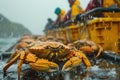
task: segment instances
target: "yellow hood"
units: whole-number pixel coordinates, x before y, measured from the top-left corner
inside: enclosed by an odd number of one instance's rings
[[[74,4],[72,5],[80,5],[80,1],[79,0],[75,0]]]

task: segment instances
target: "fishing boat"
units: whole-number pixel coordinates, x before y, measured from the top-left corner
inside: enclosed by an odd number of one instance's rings
[[[120,1],[114,0],[109,1],[107,0],[98,0],[100,1],[94,0],[90,0],[90,1],[84,13],[82,14],[78,14],[74,20],[75,21],[67,21],[67,24],[70,24],[68,25],[61,26],[57,28],[55,28],[45,31],[46,36],[50,36],[54,35],[56,38],[60,37],[64,37],[64,39],[68,42],[66,43],[71,43],[78,40],[85,39],[94,41],[97,44],[101,45],[103,47],[104,51],[108,51],[108,52],[112,53],[112,52],[118,55],[120,55]]]

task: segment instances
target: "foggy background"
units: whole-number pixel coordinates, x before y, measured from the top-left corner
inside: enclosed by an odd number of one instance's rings
[[[0,14],[2,14],[10,20],[14,22],[17,22],[22,24],[26,27],[34,34],[44,34],[43,31],[44,28],[47,22],[47,18],[53,18],[51,19],[55,20],[57,16],[54,13],[54,11],[56,7],[61,7],[59,8],[65,9],[66,13],[70,8],[69,7],[68,1],[66,0],[0,0]],[[81,5],[85,10],[87,3],[88,5],[89,0],[80,0],[81,4]]]

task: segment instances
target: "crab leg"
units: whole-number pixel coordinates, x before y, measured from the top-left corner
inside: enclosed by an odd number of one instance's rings
[[[19,59],[20,54],[17,54],[11,61],[7,63],[3,69],[4,76],[5,76],[6,70]]]
[[[20,60],[18,64],[18,80],[20,80],[20,74],[22,65],[25,58],[25,52],[23,51],[19,54],[22,54],[20,56]]]
[[[82,52],[78,51],[74,51],[74,56],[67,61],[64,65],[62,69],[63,72],[66,71],[72,70],[74,68],[78,66],[79,66],[79,65],[81,62],[82,60],[86,66],[87,69],[90,69],[88,68],[92,65],[91,64],[88,59]]]
[[[58,65],[55,63],[51,61],[49,61],[45,59],[37,59],[35,63],[30,63],[28,64],[32,67],[31,68],[37,71],[48,72],[52,72],[60,70],[59,69]]]
[[[103,48],[99,45],[98,44],[99,50],[96,56],[94,57],[96,58],[100,56],[103,50]]]
[[[4,75],[5,77],[6,70],[19,59],[20,56],[20,60],[18,66],[18,80],[20,80],[20,75],[21,67],[23,63],[25,57],[25,53],[26,52],[22,51],[19,53],[9,62],[7,64],[3,69]]]
[[[51,72],[58,71],[59,70],[59,66],[55,63],[51,61],[47,61],[49,60],[39,58],[35,55],[31,53],[30,53],[26,55],[25,60],[26,61],[27,61],[32,69],[38,71],[47,72]]]
[[[82,59],[85,65],[86,65],[86,69],[89,69],[91,65],[90,61],[88,59],[84,54],[84,52],[82,55]]]
[[[11,54],[7,61],[8,64],[11,60],[12,59],[18,54],[17,51],[16,52]]]

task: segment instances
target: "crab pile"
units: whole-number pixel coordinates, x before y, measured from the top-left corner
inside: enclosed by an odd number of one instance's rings
[[[97,57],[101,56],[101,55],[103,51],[102,47],[100,45],[96,44],[92,41],[88,40],[79,40],[72,43],[67,44],[67,45],[60,41],[50,38],[50,39],[48,38],[40,39],[41,37],[35,39],[28,37],[27,38],[23,38],[16,46],[15,51],[16,52],[12,53],[3,69],[4,74],[4,78],[7,74],[7,72],[8,68],[18,61],[18,66],[17,70],[18,76],[18,80],[20,80],[21,78],[21,71],[22,73],[22,78],[24,80],[28,80],[28,76],[30,78],[33,78],[37,80],[41,79],[46,76],[47,75],[52,77],[50,78],[53,78],[49,80],[53,80],[56,76],[57,78],[62,78],[61,80],[64,78],[59,76],[65,76],[64,72],[65,73],[70,72],[69,76],[70,75],[81,75],[81,77],[84,76],[84,77],[88,75],[91,76],[93,73],[90,72],[91,66],[98,65],[100,61],[97,60]],[[24,70],[22,70],[22,65],[25,64],[29,65],[29,68]],[[47,74],[43,77],[43,73]],[[72,80],[76,79],[75,78],[74,76]],[[94,64],[93,62],[95,61],[96,63]],[[52,75],[53,73],[54,77]],[[81,79],[83,79],[82,77]],[[32,77],[31,76],[32,74]]]
[[[48,41],[44,42],[35,42],[28,45],[28,47],[26,47],[26,50],[17,50],[12,54],[15,54],[10,56],[12,57],[10,57],[8,62],[3,69],[4,74],[5,74],[7,69],[14,63],[18,60],[19,60],[18,65],[18,79],[20,80],[20,74],[22,66],[23,63],[28,64],[29,64],[29,65],[32,69],[36,71],[47,72],[52,72],[59,71],[59,64],[60,66],[59,62],[63,62],[64,63],[62,68],[61,71],[62,72],[69,71],[78,66],[79,66],[82,61],[85,63],[87,69],[89,69],[91,65],[88,59],[83,52],[76,50],[74,50],[70,48],[62,43],[57,42],[53,41]],[[32,46],[29,46],[30,45]]]

